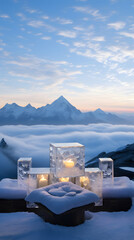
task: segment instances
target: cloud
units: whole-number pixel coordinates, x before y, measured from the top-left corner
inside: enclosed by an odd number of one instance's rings
[[[21,20],[23,21],[27,20],[26,16],[22,13],[17,13],[17,16],[20,17]]]
[[[130,59],[134,59],[134,50],[130,48],[128,47],[130,46],[119,44],[121,45],[113,45],[106,47],[108,46],[103,47],[101,43],[102,42],[104,42],[101,40],[105,40],[102,35],[102,38],[90,36],[90,40],[86,39],[88,40],[85,39],[85,41],[74,42],[73,44],[75,48],[70,48],[70,52],[76,53],[78,55],[89,58],[94,59],[98,62],[101,63],[109,65],[109,68],[114,62],[119,63],[123,63],[129,61]]]
[[[58,17],[53,21],[57,21],[61,24],[66,25],[74,23],[73,22],[73,21],[69,19],[66,19]]]
[[[117,70],[119,74],[126,74],[128,76],[134,76],[134,68],[126,69],[118,68]]]
[[[66,61],[52,61],[45,59],[39,58],[32,56],[29,55],[29,57],[19,57],[19,58],[15,60],[9,61],[7,63],[12,66],[10,71],[8,72],[11,76],[20,78],[22,79],[33,80],[33,84],[34,84],[40,88],[44,87],[39,84],[46,86],[49,86],[61,84],[66,80],[76,78],[74,77],[83,73],[80,71],[73,71],[68,68],[69,63]]]
[[[79,31],[84,31],[85,29],[80,26],[76,26],[72,29]]]
[[[55,27],[51,26],[52,25],[47,24],[44,22],[40,20],[34,20],[30,21],[26,24],[29,26],[35,28],[40,28],[45,27],[48,31],[52,32],[56,30]]]
[[[86,43],[80,42],[74,42],[73,44],[74,46],[79,48],[87,46],[86,45]]]
[[[31,14],[33,14],[37,12],[37,10],[28,8],[27,7],[26,11]]]
[[[42,19],[46,20],[50,18],[48,17],[50,16],[44,15],[43,14]]]
[[[104,36],[97,36],[92,39],[92,40],[100,42],[106,41],[105,40]]]
[[[4,18],[5,19],[10,18],[10,16],[6,14],[2,14],[1,13],[0,18]]]
[[[52,126],[43,125],[29,126],[0,126],[0,139],[4,137],[4,138],[7,143],[11,148],[11,156],[14,155],[16,160],[20,157],[33,157],[33,167],[42,167],[49,166],[49,144],[53,142],[78,142],[85,145],[85,154],[86,162],[100,153],[104,151],[106,152],[113,151],[121,147],[134,142],[134,126],[121,125],[99,124],[91,124],[89,125],[84,125]],[[7,166],[5,162],[4,168],[7,173],[8,164]],[[0,163],[0,168],[3,169],[2,166],[3,162]],[[5,177],[9,177],[6,174]]]
[[[5,44],[1,38],[0,41],[0,45],[2,46],[6,46],[6,42]]]
[[[73,7],[75,11],[84,13],[88,14],[92,16],[96,19],[104,21],[105,19],[106,21],[106,16],[104,16],[98,11],[100,10],[89,8],[89,7],[75,6]]]
[[[77,34],[75,31],[71,31],[67,30],[69,31],[63,30],[65,31],[61,31],[57,34],[60,36],[66,37],[69,38],[76,38]]]
[[[123,32],[119,32],[120,35],[134,39],[134,33]]]
[[[125,22],[113,22],[115,23],[111,23],[107,24],[109,28],[112,28],[116,30],[119,30],[124,28],[126,24]]]
[[[69,46],[69,44],[61,40],[57,40],[56,42],[67,47]]]
[[[52,38],[48,36],[45,36],[40,39],[45,40],[50,40]]]
[[[70,49],[71,52],[75,52],[78,55],[86,57],[95,59],[98,62],[106,64],[109,60],[112,55],[113,54],[109,51],[106,51],[105,49],[105,51],[98,48],[99,49],[92,48],[91,46],[91,48],[87,46],[87,48],[82,50],[78,50],[77,48],[75,49]]]
[[[39,21],[35,20],[34,20],[29,22],[28,21],[28,25],[35,28],[39,28],[44,26],[44,22],[42,21],[37,20]]]

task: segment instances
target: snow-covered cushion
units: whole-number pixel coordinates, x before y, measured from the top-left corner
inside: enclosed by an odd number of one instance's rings
[[[22,188],[21,189],[18,185],[18,183],[17,179],[13,179],[5,178],[6,179],[2,179],[0,182],[0,199],[24,199],[26,197],[27,193],[26,189]]]
[[[132,181],[127,177],[115,177],[114,180],[113,184],[111,184],[108,182],[104,181],[103,186],[103,198],[130,198],[134,197],[134,182]]]
[[[45,206],[54,213],[56,214],[60,214],[74,208],[86,205],[95,202],[99,200],[99,197],[94,193],[82,188],[79,186],[70,182],[61,182],[59,183],[53,184],[43,188],[37,189],[32,192],[26,197],[25,201],[40,203]]]

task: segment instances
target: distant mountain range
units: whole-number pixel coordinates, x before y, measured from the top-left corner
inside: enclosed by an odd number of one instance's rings
[[[128,121],[114,114],[108,113],[105,112],[100,109],[97,109],[96,111],[83,113],[72,105],[62,96],[61,96],[51,104],[48,104],[39,108],[32,107],[29,103],[28,105],[24,107],[20,106],[15,103],[10,104],[6,104],[4,107],[0,109],[0,125],[14,125],[21,124],[26,125],[47,124],[59,125],[72,124],[81,124],[100,123],[121,124],[131,124]]]
[[[123,147],[116,150],[117,151],[107,152],[109,153],[103,152],[101,153],[95,157],[91,159],[87,162],[86,163],[86,167],[98,167],[98,159],[101,158],[112,158],[114,161],[114,175],[117,176],[127,176],[132,179],[134,179],[134,171],[128,171],[130,170],[128,169],[133,169],[134,170],[134,142],[133,144],[129,144]],[[123,169],[127,168],[126,169],[126,170]]]

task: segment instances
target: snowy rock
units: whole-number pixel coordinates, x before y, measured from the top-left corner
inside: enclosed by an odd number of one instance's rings
[[[8,147],[8,146],[4,138],[2,138],[0,142],[0,148],[4,148]]]
[[[80,187],[70,182],[61,182],[59,183],[53,184],[43,188],[37,189],[32,192],[26,197],[25,201],[40,203],[45,206],[54,213],[56,214],[60,214],[65,212],[73,208],[74,208],[90,204],[99,200],[99,197],[94,193]]]

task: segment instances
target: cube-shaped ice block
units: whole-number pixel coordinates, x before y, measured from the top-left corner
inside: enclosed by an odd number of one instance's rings
[[[17,164],[17,174],[18,182],[19,186],[23,186],[24,188],[24,185],[27,189],[29,177],[28,173],[31,167],[32,162],[32,158],[27,157],[29,158],[24,157],[26,158],[19,158]]]
[[[35,189],[38,188],[44,187],[50,184],[50,168],[31,168],[29,172],[29,193]]]
[[[76,184],[93,192],[97,194],[100,198],[100,200],[96,203],[94,204],[96,205],[100,205],[98,206],[102,205],[102,190],[103,176],[102,171],[98,168],[85,168],[85,174],[84,176],[76,177]]]
[[[113,160],[110,158],[99,158],[99,167],[100,169],[103,173],[103,178],[108,180],[108,179],[113,181],[114,172],[113,167]]]
[[[85,161],[85,148],[82,144],[76,143],[52,143],[54,144],[50,144],[50,171],[54,176],[58,178],[65,177],[74,177],[82,175],[84,175]]]

